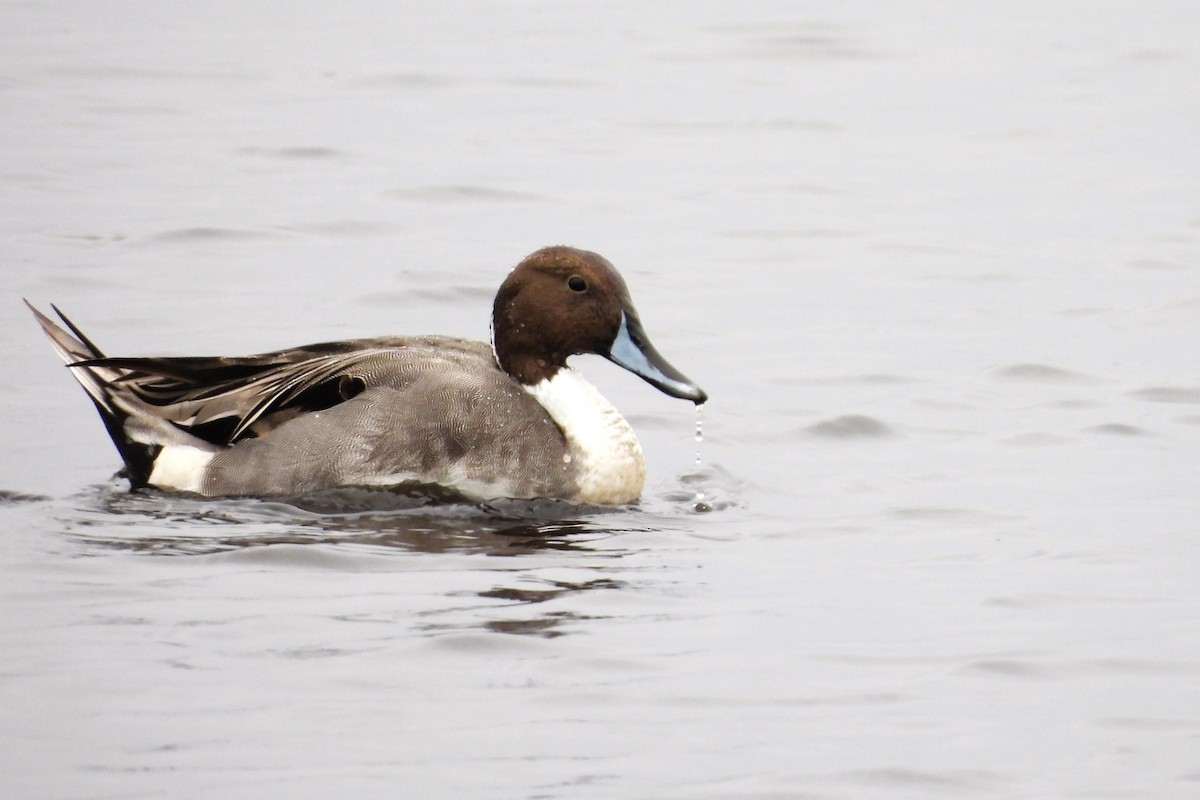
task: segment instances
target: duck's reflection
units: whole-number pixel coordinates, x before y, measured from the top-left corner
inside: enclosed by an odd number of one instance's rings
[[[481,597],[497,598],[528,605],[541,603],[570,594],[600,589],[618,589],[624,586],[622,582],[607,578],[600,578],[581,582],[553,581],[545,588],[520,588],[502,587],[479,593]],[[566,611],[556,611],[519,619],[491,620],[484,625],[488,629],[500,633],[541,636],[547,639],[565,634],[564,625],[592,618]]]
[[[595,571],[626,553],[612,540],[631,529],[614,527],[625,517],[619,512],[556,501],[504,501],[485,505],[433,502],[428,496],[364,490],[342,490],[280,501],[241,499],[216,500],[145,491],[130,493],[113,484],[83,496],[67,526],[68,534],[88,550],[118,550],[152,556],[197,556],[246,552],[253,558],[269,557],[272,546],[324,546],[327,551],[385,556],[406,554],[460,554],[510,558],[558,552],[588,555],[586,565],[576,560],[564,565]],[[511,609],[500,618],[475,619],[471,626],[499,633],[548,637],[562,636],[574,624],[588,617],[558,609],[530,615],[529,608],[576,593],[624,588],[624,582],[600,575],[577,581],[532,577],[505,567],[494,571],[503,583],[469,594],[488,600],[487,609]],[[432,624],[420,626],[428,633],[439,634],[463,629],[461,624]],[[555,559],[552,566],[559,569],[565,564]]]
[[[620,517],[609,510],[557,501],[498,501],[488,504],[467,504],[423,493],[374,490],[340,490],[284,499],[210,499],[144,490],[130,493],[114,487],[104,487],[82,498],[78,517],[66,521],[71,534],[90,545],[157,555],[199,555],[284,544],[300,545],[333,544],[426,553],[475,553],[493,556],[513,556],[549,550],[591,550],[590,544],[622,532],[605,524]]]

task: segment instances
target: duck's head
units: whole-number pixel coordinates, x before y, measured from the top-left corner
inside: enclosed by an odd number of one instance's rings
[[[500,367],[524,385],[532,386],[554,376],[571,355],[592,353],[601,355],[639,376],[668,395],[702,404],[708,399],[706,393],[667,362],[651,344],[643,328],[623,279],[608,261],[596,253],[564,246],[542,248],[524,259],[507,277],[495,297],[492,328],[494,350]]]

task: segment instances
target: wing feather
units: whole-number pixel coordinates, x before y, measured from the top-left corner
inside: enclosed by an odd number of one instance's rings
[[[477,359],[483,356],[483,343],[443,338],[415,337],[332,343],[249,357],[123,358],[92,357],[75,362],[72,366],[106,369],[117,375],[113,382],[159,410],[160,416],[215,444],[227,445],[256,434],[258,424],[281,415],[327,408],[347,399],[344,380],[354,381],[357,391],[376,385],[399,385],[421,370],[434,368],[445,359]]]

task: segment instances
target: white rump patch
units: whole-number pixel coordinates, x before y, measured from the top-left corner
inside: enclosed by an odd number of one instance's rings
[[[640,494],[646,477],[643,452],[631,426],[598,390],[578,373],[568,368],[562,368],[551,378],[524,389],[537,399],[563,431],[578,469],[579,501],[600,504],[620,504],[635,501]]]
[[[148,481],[150,485],[164,489],[200,493],[205,470],[216,453],[212,451],[185,445],[164,445],[154,461],[153,468]]]

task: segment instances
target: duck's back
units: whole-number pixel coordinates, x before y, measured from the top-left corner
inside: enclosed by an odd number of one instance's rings
[[[208,463],[197,488],[205,495],[274,495],[298,493],[334,486],[434,484],[474,497],[571,497],[576,491],[576,475],[563,434],[544,408],[496,365],[489,346],[482,342],[440,336],[360,340],[334,354],[319,354],[345,366],[324,378],[321,391],[326,396],[340,387],[348,396],[323,408],[305,408],[303,403],[284,404],[259,418],[249,429],[252,434],[217,452]]]

